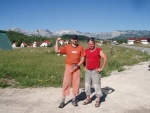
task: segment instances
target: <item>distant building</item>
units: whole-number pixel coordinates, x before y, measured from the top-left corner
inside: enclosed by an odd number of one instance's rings
[[[22,42],[20,46],[21,47],[27,47],[28,46],[27,43],[23,42]]]
[[[61,46],[64,45],[64,40],[61,39],[59,42],[59,43]]]
[[[13,42],[12,47],[15,48],[16,48],[16,42]]]
[[[51,44],[49,40],[44,40],[42,44],[41,43],[40,47],[46,47],[50,45]]]
[[[129,45],[133,45],[136,39],[137,38],[128,38],[128,42],[127,42]]]
[[[37,47],[37,43],[35,41],[32,46],[35,47]]]
[[[40,42],[38,41],[34,41],[33,45],[31,46],[35,47],[39,47],[40,46]]]
[[[69,40],[65,40],[64,44],[69,44]]]
[[[148,43],[148,38],[128,38],[128,44],[148,44],[149,42]]]
[[[112,44],[116,45],[120,45],[119,44],[117,41],[113,41]]]
[[[139,38],[142,44],[148,44],[149,43],[147,38]]]

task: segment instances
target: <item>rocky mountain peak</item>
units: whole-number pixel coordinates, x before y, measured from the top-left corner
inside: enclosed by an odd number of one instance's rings
[[[18,28],[11,28],[6,31],[13,31],[25,34],[25,35],[34,36],[32,35],[39,36],[47,37],[49,38],[53,36],[61,36],[65,34],[72,34],[81,35],[89,37],[95,37],[99,39],[110,39],[116,37],[122,36],[127,37],[132,37],[133,35],[136,36],[148,36],[146,35],[150,36],[150,31],[144,30],[128,30],[122,31],[124,30],[118,30],[110,32],[99,32],[95,33],[89,32],[82,32],[74,30],[62,30],[54,32],[51,32],[51,31],[47,29],[43,30],[44,29],[39,29],[32,31],[22,30],[24,29]]]

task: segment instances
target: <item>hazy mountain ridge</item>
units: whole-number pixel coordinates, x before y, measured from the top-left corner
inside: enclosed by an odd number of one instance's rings
[[[34,31],[30,31],[24,30],[20,28],[11,28],[5,31],[13,31],[17,32],[22,33],[29,36],[41,36],[51,38],[49,37],[56,36],[61,36],[65,34],[72,34],[81,35],[89,37],[95,37],[99,39],[108,39],[116,37],[137,37],[150,36],[150,31],[144,30],[118,30],[110,32],[98,32],[94,33],[90,32],[83,32],[72,30],[62,30],[55,32],[51,32],[50,30],[46,29],[47,30],[39,29],[38,29]]]

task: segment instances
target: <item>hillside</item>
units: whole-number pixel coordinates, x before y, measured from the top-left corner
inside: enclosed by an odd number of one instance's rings
[[[41,29],[33,30],[35,31],[30,31],[24,30],[20,28],[11,28],[6,31],[14,31],[25,34],[25,35],[30,36],[39,36],[46,37],[50,38],[54,36],[62,36],[66,34],[69,35],[73,35],[73,34],[89,37],[94,37],[98,39],[109,39],[117,37],[121,37],[120,38],[124,37],[128,38],[126,37],[150,37],[150,31],[144,30],[118,30],[110,32],[94,32],[96,33],[90,32],[82,32],[74,30],[62,30],[54,32],[51,31],[47,29],[45,30]]]
[[[11,42],[11,43],[16,42],[18,47],[19,46],[21,46],[19,45],[23,42],[25,42],[29,45],[33,43],[35,41],[43,42],[45,40],[50,40],[53,44],[55,42],[56,38],[56,36],[54,36],[50,38],[45,37],[41,36],[28,36],[22,33],[17,32],[13,31],[6,31],[7,34]],[[67,40],[71,40],[69,39],[73,36],[71,35],[65,35],[61,36],[63,38],[61,39]],[[82,41],[86,41],[88,37],[79,35],[79,40]]]

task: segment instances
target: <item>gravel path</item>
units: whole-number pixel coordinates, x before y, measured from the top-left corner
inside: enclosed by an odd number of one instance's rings
[[[88,105],[82,105],[83,101],[85,97],[85,94],[82,88],[80,89],[80,93],[78,97],[79,101],[78,103],[79,107],[75,107],[68,101],[71,99],[71,95],[67,97],[66,102],[69,102],[68,103],[63,109],[59,109],[58,106],[60,102],[61,94],[61,88],[33,88],[17,89],[13,88],[13,89],[8,88],[4,89],[0,89],[0,113],[100,113],[98,112],[105,113],[149,113],[150,111],[150,71],[148,71],[148,62],[144,62],[137,65],[131,67],[127,67],[126,71],[120,72],[114,72],[108,77],[102,78],[102,84],[103,96],[101,99],[101,105],[98,109],[94,107],[95,102],[94,97],[92,103]]]

